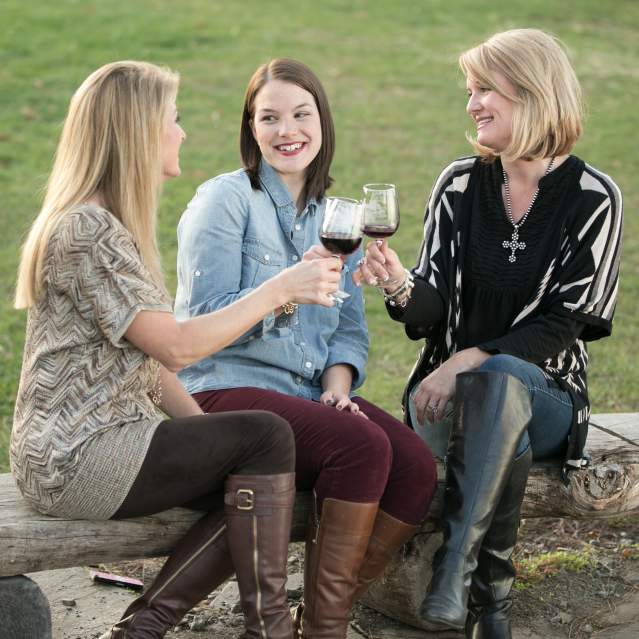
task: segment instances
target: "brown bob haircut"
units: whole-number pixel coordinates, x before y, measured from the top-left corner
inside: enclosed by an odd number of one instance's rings
[[[252,123],[255,112],[255,100],[260,90],[271,80],[278,80],[296,85],[309,92],[314,98],[320,119],[322,138],[322,142],[319,152],[307,169],[306,180],[303,198],[307,199],[313,197],[320,201],[333,181],[329,174],[330,165],[334,154],[335,144],[334,126],[327,97],[321,82],[309,67],[298,61],[286,58],[276,58],[258,67],[249,81],[245,95],[240,134],[240,149],[242,161],[254,189],[260,189],[259,176],[259,167],[262,155],[252,131]]]

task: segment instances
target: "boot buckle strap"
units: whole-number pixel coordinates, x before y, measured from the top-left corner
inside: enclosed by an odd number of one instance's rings
[[[254,506],[254,491],[251,489],[237,489],[235,497],[235,505],[238,510],[248,511],[253,510]]]

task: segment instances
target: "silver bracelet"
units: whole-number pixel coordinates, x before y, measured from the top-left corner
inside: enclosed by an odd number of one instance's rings
[[[403,308],[406,307],[411,295],[412,289],[414,286],[414,277],[412,273],[406,269],[404,269],[405,273],[405,278],[401,285],[391,293],[387,293],[383,288],[382,291],[385,302],[394,307],[399,306]]]

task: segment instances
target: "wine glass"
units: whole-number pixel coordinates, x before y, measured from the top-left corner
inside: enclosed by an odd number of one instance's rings
[[[337,257],[350,254],[358,249],[362,241],[363,212],[361,202],[350,198],[336,197],[327,197],[326,204],[320,236],[320,240],[324,247],[330,251]],[[332,296],[336,303],[341,303],[351,295],[339,289]]]
[[[398,202],[395,185],[377,183],[379,184],[367,184],[363,186],[364,228],[364,233],[372,238],[381,239],[388,237],[395,233],[399,226],[400,219]]]

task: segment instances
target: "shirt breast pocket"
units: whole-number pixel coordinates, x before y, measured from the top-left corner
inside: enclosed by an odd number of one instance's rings
[[[245,238],[242,248],[242,263],[241,288],[253,288],[258,286],[272,277],[284,269],[286,265],[284,255],[280,252],[266,245],[262,242],[258,240],[250,238]]]

